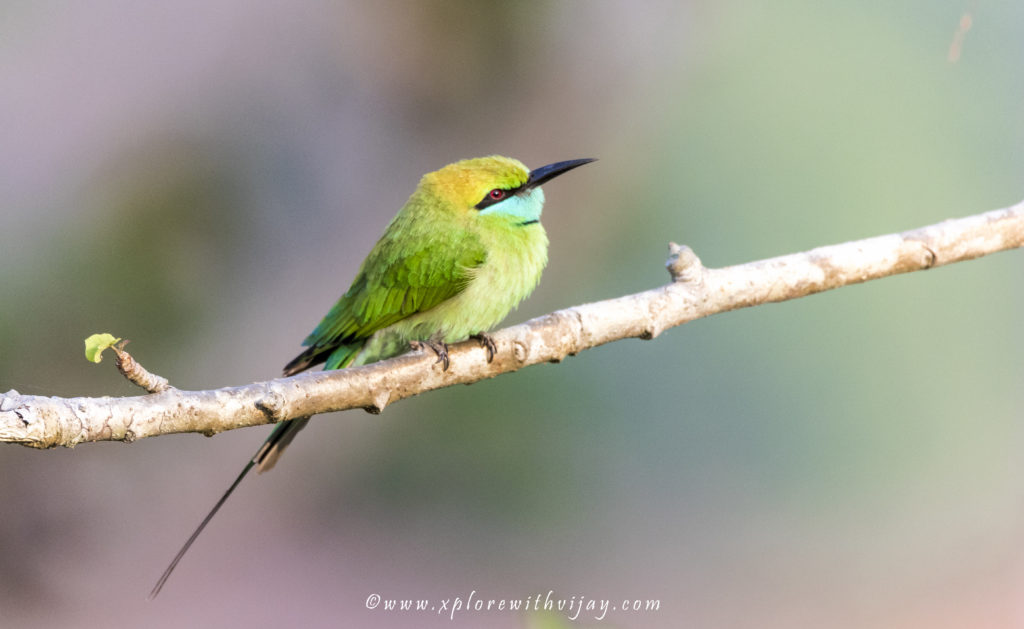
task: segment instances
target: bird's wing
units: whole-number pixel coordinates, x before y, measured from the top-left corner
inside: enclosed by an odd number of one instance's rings
[[[303,344],[319,356],[340,346],[366,339],[375,332],[416,313],[428,310],[464,290],[471,278],[471,270],[483,264],[487,252],[474,233],[464,233],[420,238],[418,243],[398,243],[383,239],[371,252],[349,290],[333,307]]]

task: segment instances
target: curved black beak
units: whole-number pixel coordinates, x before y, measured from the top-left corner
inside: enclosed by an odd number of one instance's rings
[[[524,191],[537,187],[554,178],[570,170],[597,160],[593,158],[578,159],[558,162],[543,166],[533,170],[529,173],[529,177],[524,187]]]

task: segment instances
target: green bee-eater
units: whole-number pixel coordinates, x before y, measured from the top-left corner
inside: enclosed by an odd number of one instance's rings
[[[555,163],[530,171],[518,160],[497,156],[459,161],[424,176],[411,197],[387,226],[382,237],[371,250],[350,287],[302,344],[308,348],[284,367],[283,374],[288,377],[323,362],[326,370],[366,364],[401,354],[413,347],[430,346],[447,369],[447,344],[477,337],[487,348],[491,359],[495,343],[485,334],[535,289],[547,260],[548,239],[540,221],[544,199],[540,185],[565,172],[595,160],[579,159]],[[261,472],[270,469],[309,417],[281,422],[179,551],[150,594],[155,596],[196,538],[253,466]]]

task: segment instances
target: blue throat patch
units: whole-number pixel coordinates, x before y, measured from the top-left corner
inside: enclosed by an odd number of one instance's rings
[[[486,215],[491,214],[512,217],[520,219],[520,224],[528,224],[539,221],[545,201],[543,191],[539,188],[534,188],[525,193],[512,196],[498,203],[492,205],[480,211],[479,215]]]

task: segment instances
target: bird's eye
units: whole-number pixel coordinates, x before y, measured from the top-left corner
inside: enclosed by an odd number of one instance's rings
[[[483,198],[474,208],[478,210],[483,210],[510,197],[511,194],[515,194],[518,189],[509,189],[495,188],[486,193]]]

